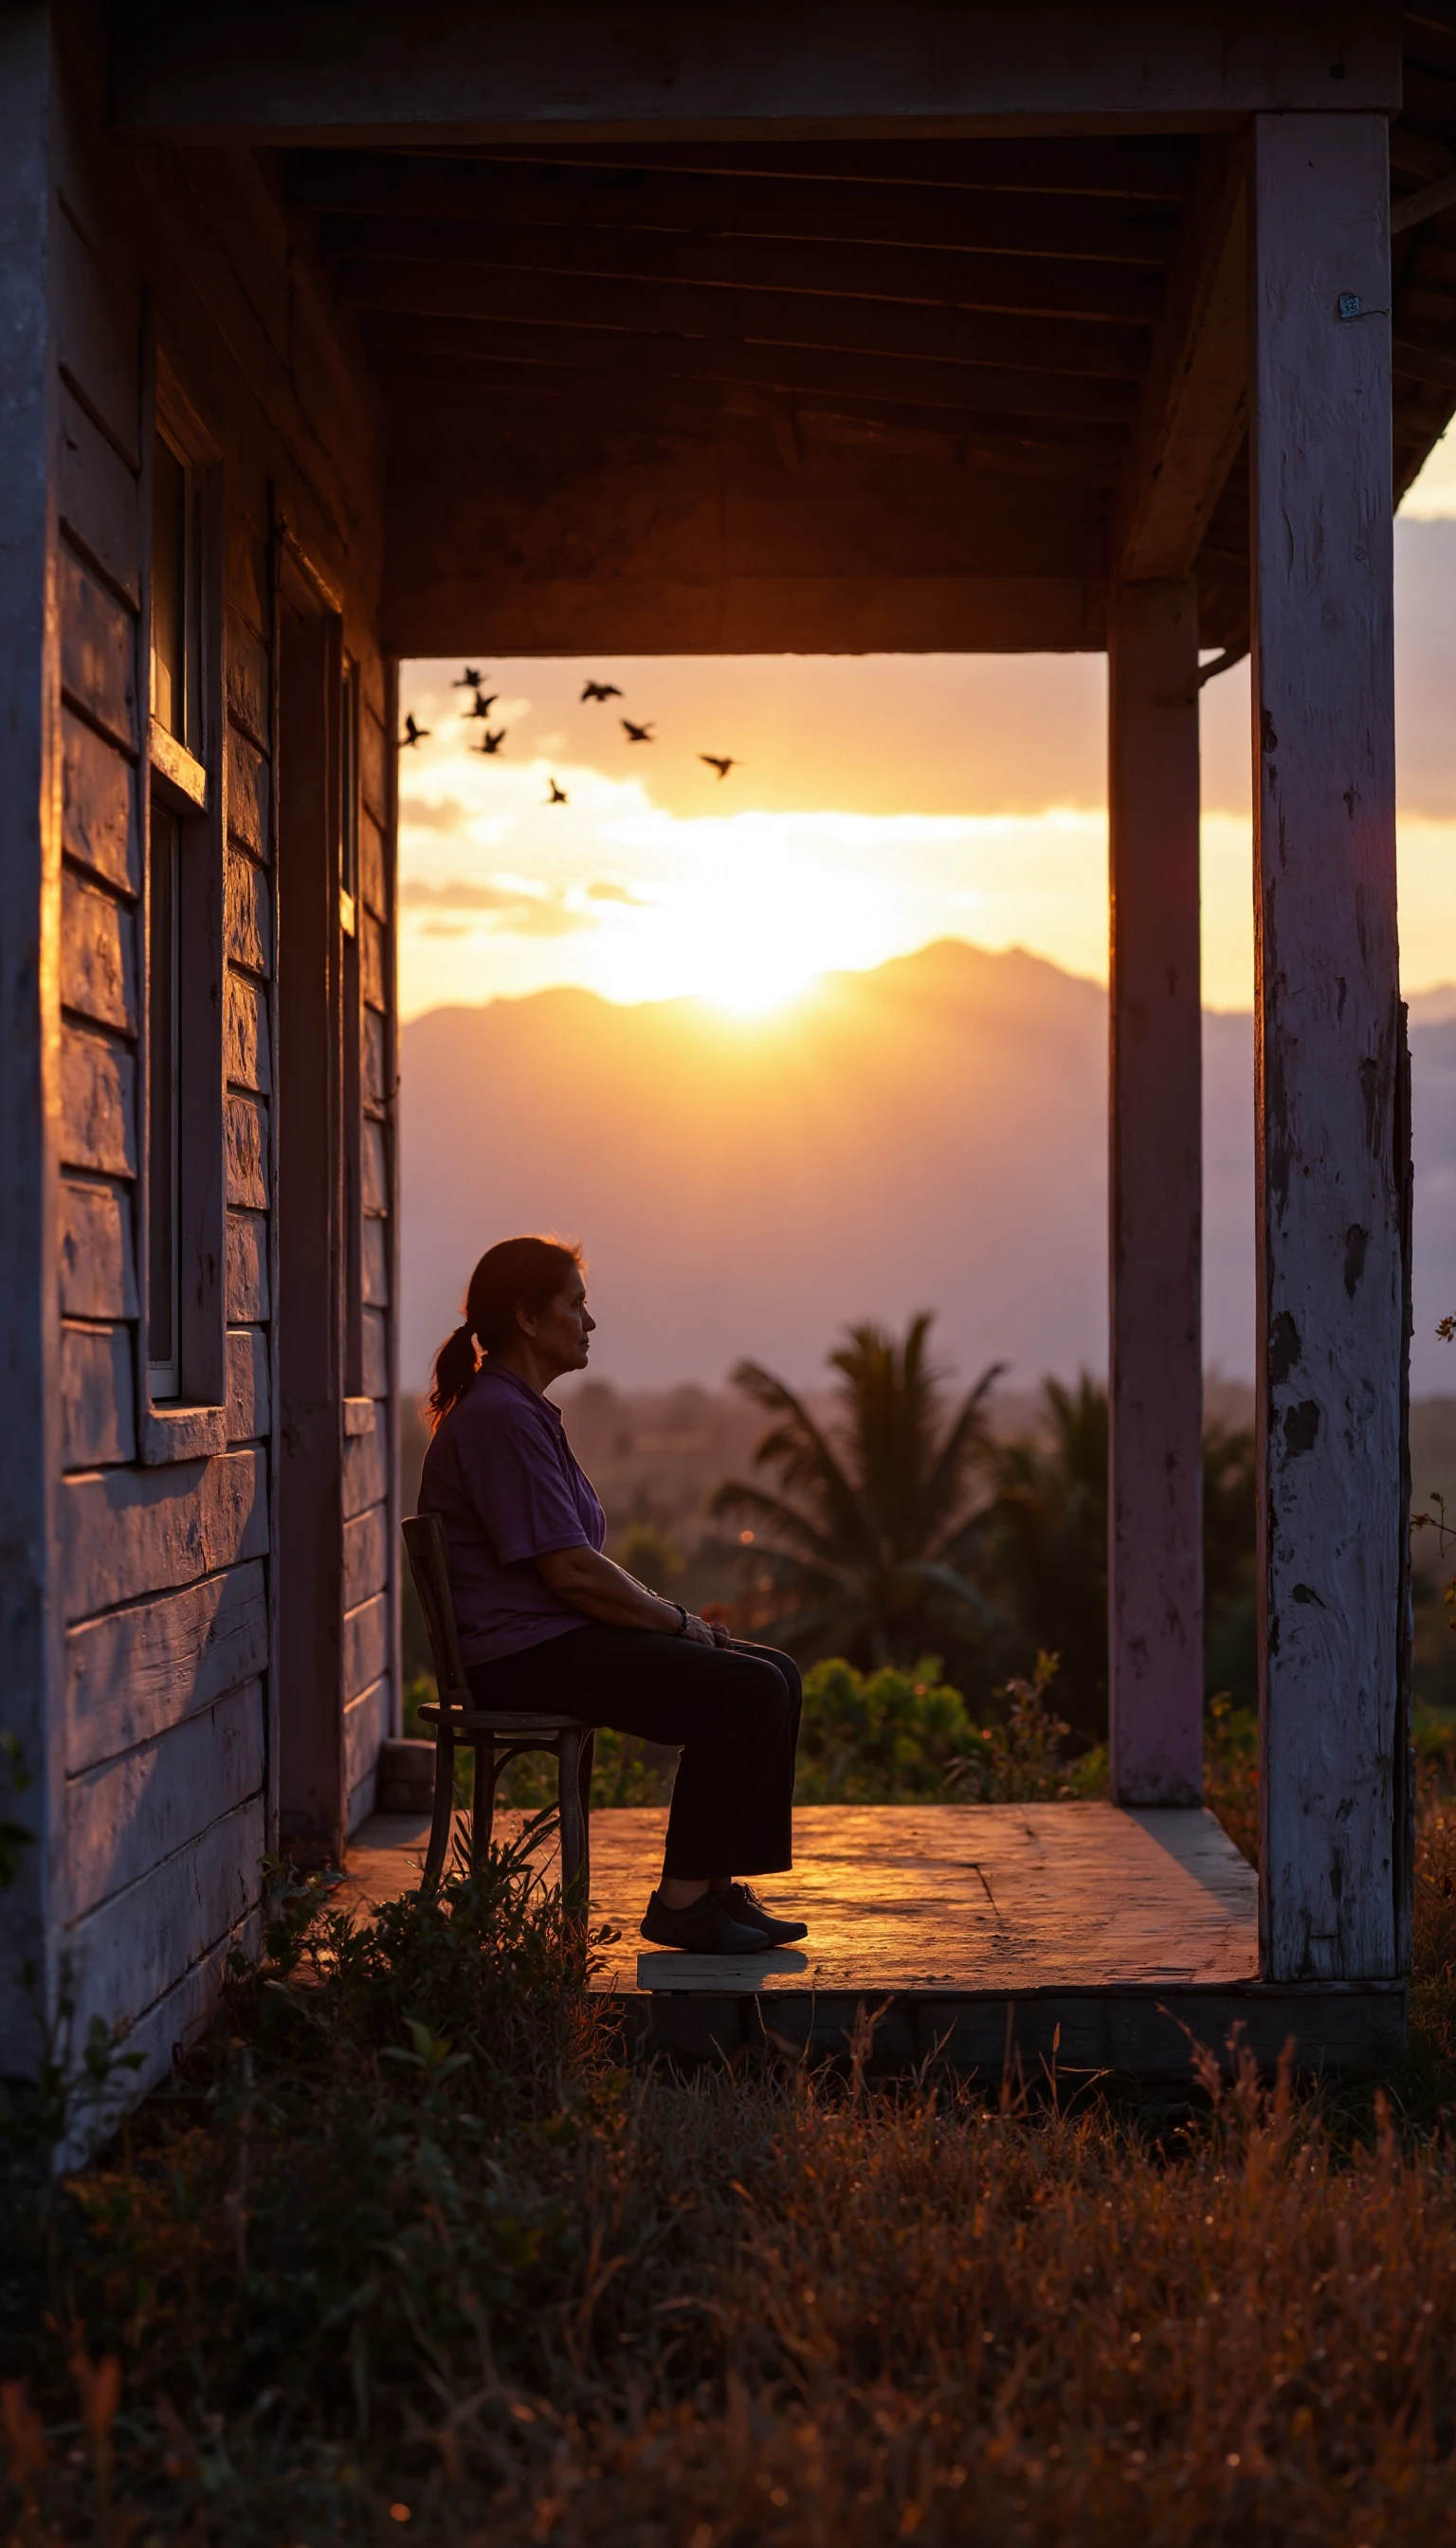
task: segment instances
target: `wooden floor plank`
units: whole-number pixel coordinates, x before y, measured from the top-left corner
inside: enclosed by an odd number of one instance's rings
[[[619,1934],[606,1953],[595,1985],[610,1992],[757,1993],[777,1991],[989,1993],[1066,1988],[1229,1986],[1257,1975],[1257,1878],[1211,1814],[1200,1809],[1125,1812],[1100,1801],[1041,1806],[808,1807],[795,1815],[796,1863],[791,1873],[763,1883],[772,1904],[810,1922],[804,1947],[748,1958],[698,1957],[644,1948],[637,1928],[661,1861],[666,1811],[646,1808],[598,1811],[592,1821],[592,1901],[598,1917]],[[380,1816],[363,1827],[350,1852],[350,1893],[361,1900],[395,1895],[411,1882],[426,1839],[423,1821]],[[519,1816],[501,1815],[500,1834],[519,1830]]]
[[[1361,2070],[1383,2061],[1405,2040],[1406,1992],[1400,1983],[1273,1988],[1258,1979],[1256,1876],[1211,1814],[1199,1809],[1121,1810],[1100,1801],[1029,1806],[806,1807],[795,1814],[796,1866],[763,1886],[773,1905],[810,1921],[804,1948],[741,1959],[678,1956],[644,1947],[637,1925],[660,1864],[666,1813],[655,1809],[598,1810],[592,1822],[594,1919],[614,1931],[592,1985],[615,2015],[624,2051],[693,2062],[766,2046],[836,2059],[872,2035],[871,2065],[895,2072],[938,2063],[996,2082],[1114,2073],[1187,2086],[1197,2043],[1228,2064],[1239,2043],[1269,2071],[1289,2046],[1302,2072]],[[376,1816],[353,1839],[342,1901],[362,1910],[416,1883],[429,1828],[425,1817]],[[500,1816],[500,1837],[519,1832],[520,1815]]]

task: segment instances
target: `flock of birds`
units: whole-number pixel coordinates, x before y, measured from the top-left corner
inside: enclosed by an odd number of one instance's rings
[[[507,728],[493,729],[488,719],[500,693],[485,691],[485,676],[480,669],[466,665],[451,686],[471,690],[471,703],[463,712],[467,722],[484,721],[486,730],[478,743],[470,747],[488,757],[498,756],[506,740]],[[601,703],[624,696],[618,685],[588,679],[579,703]],[[629,744],[650,744],[656,740],[652,721],[636,723],[624,715],[617,719]],[[419,726],[411,712],[405,716],[401,749],[415,748],[430,737],[432,730]],[[732,756],[698,753],[697,759],[715,772],[720,783],[741,763]],[[549,777],[548,805],[567,804],[570,798],[554,776]]]

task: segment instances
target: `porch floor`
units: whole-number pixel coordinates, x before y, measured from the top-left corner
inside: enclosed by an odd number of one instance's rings
[[[634,2045],[693,2058],[730,2051],[765,2037],[819,2052],[844,2051],[862,2009],[875,2016],[875,2065],[901,2066],[934,2055],[998,2073],[1010,2053],[1033,2067],[1054,2058],[1062,2069],[1108,2068],[1151,2078],[1187,2078],[1193,2038],[1222,2049],[1236,2025],[1263,2063],[1272,2063],[1292,2036],[1302,2067],[1361,2065],[1404,2032],[1405,1996],[1399,1986],[1263,1985],[1258,1978],[1257,1876],[1205,1809],[1122,1810],[1102,1801],[1044,1805],[798,1808],[795,1868],[763,1884],[772,1905],[810,1922],[802,1947],[740,1959],[681,1956],[644,1947],[637,1926],[661,1863],[665,1809],[599,1809],[592,1815],[592,1918],[614,1930],[592,1986],[615,2001]],[[381,1901],[415,1884],[428,1831],[425,1817],[376,1815],[352,1841],[345,1900]],[[520,1815],[500,1814],[499,1833],[518,1831]]]

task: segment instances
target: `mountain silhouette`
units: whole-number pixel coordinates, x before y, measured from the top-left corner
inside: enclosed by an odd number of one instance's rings
[[[822,1382],[824,1351],[847,1320],[871,1316],[893,1323],[933,1307],[942,1356],[964,1374],[994,1356],[1012,1364],[1011,1386],[1106,1366],[1106,991],[1019,949],[999,955],[948,940],[865,972],[830,975],[785,1011],[742,1020],[690,999],[618,1007],[577,988],[424,1013],[403,1030],[403,1368],[408,1387],[422,1386],[436,1344],[456,1320],[471,1265],[487,1244],[517,1229],[555,1229],[585,1240],[598,1329],[592,1368],[623,1386],[720,1381],[735,1359],[752,1354],[800,1382]],[[1252,1021],[1246,1014],[1205,1014],[1205,1360],[1233,1378],[1253,1371]],[[1456,1295],[1456,995],[1435,991],[1410,1004],[1417,1163],[1415,1389],[1456,1388],[1456,1354],[1429,1332]]]

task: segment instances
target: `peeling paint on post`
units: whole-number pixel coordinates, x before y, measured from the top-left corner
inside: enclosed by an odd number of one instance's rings
[[[1197,589],[1191,579],[1130,585],[1114,595],[1109,616],[1109,761],[1111,973],[1109,1645],[1110,1745],[1113,1793],[1122,1805],[1197,1804],[1202,1787],[1202,1551],[1200,827]]]
[[[1400,1046],[1394,806],[1389,205],[1387,127],[1378,115],[1261,115],[1254,129],[1251,331],[1254,692],[1262,1800],[1261,1944],[1267,1978],[1350,1980],[1395,1974],[1403,1951],[1396,1830],[1403,1780],[1399,1692],[1403,1330],[1400,1193],[1395,1137]]]

